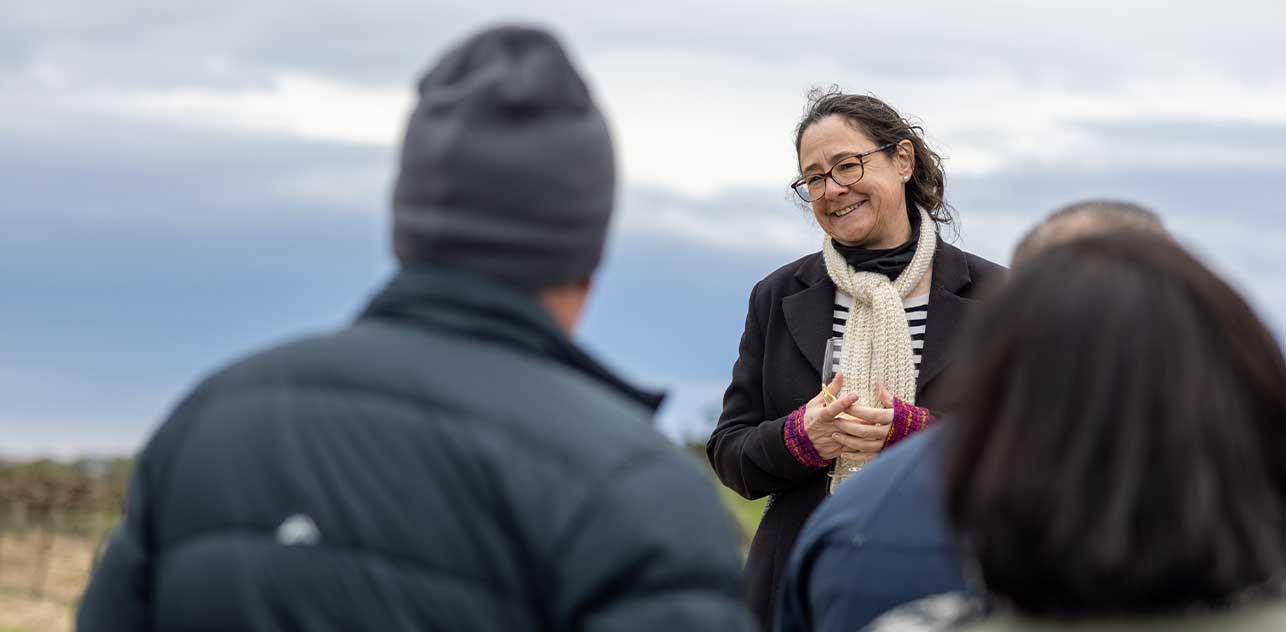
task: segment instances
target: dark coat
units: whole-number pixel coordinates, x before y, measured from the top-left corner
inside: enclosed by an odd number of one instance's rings
[[[794,548],[783,580],[778,607],[776,632],[844,632],[861,629],[881,615],[904,604],[933,595],[967,590],[959,551],[946,524],[941,504],[940,458],[943,429],[940,425],[912,437],[889,450],[852,478],[808,520]]]
[[[808,467],[795,460],[784,443],[783,428],[787,415],[816,395],[821,388],[821,367],[825,343],[831,337],[835,290],[819,251],[774,271],[754,287],[730,386],[725,393],[721,417],[706,446],[710,462],[722,483],[749,499],[775,495],[753,539],[747,563],[748,597],[752,608],[765,626],[770,622],[774,593],[791,549],[806,519],[826,496],[827,471]],[[917,404],[940,411],[945,395],[943,380],[937,379],[950,361],[950,345],[967,316],[987,289],[1004,279],[1006,269],[939,240],[933,264],[925,339],[917,385]]]
[[[753,623],[741,600],[742,582],[732,525],[697,464],[656,433],[649,422],[658,399],[630,389],[579,351],[532,298],[460,273],[430,268],[402,271],[353,325],[332,335],[291,343],[239,362],[202,383],[156,432],[137,461],[124,525],[115,532],[83,598],[77,621],[80,631],[113,630],[747,630]]]

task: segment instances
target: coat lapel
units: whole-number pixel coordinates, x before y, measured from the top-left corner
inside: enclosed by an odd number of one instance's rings
[[[950,364],[950,344],[975,301],[958,294],[972,283],[966,257],[961,250],[939,239],[934,260],[925,341],[917,384],[917,397],[922,394],[926,386]],[[781,299],[787,327],[797,347],[820,381],[826,341],[833,336],[833,320],[835,287],[826,273],[820,254],[798,268],[795,277],[804,288]]]
[[[924,345],[917,385],[917,397],[922,394],[927,384],[944,370],[950,361],[950,345],[974,300],[963,297],[958,293],[972,282],[964,252],[940,239],[934,261]]]
[[[819,382],[821,378],[821,368],[827,341],[833,334],[835,287],[826,274],[819,255],[799,268],[794,277],[803,284],[805,288],[782,299],[782,306],[787,327],[796,345],[816,374]]]

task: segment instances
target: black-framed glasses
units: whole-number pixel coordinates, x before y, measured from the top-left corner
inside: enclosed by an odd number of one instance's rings
[[[804,176],[791,184],[791,189],[803,200],[810,203],[824,196],[826,188],[826,179],[830,178],[840,186],[849,186],[861,180],[864,175],[864,162],[866,157],[894,147],[899,143],[894,142],[842,159],[825,173]]]

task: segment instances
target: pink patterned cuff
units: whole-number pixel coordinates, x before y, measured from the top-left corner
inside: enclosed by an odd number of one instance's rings
[[[884,445],[885,449],[934,423],[937,419],[928,408],[913,406],[899,399],[894,399],[894,412],[892,424]]]
[[[829,461],[823,459],[816,450],[811,440],[808,436],[803,426],[805,407],[801,406],[787,416],[783,430],[785,443],[792,456],[800,463],[806,466],[816,468],[823,468],[829,465]]]

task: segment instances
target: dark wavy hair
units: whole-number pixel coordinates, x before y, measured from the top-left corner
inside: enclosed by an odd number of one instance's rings
[[[907,200],[927,212],[934,221],[941,225],[955,224],[954,211],[945,199],[945,177],[940,156],[930,148],[923,137],[923,127],[910,122],[885,102],[873,96],[844,93],[834,86],[827,88],[816,88],[809,92],[805,112],[795,129],[795,150],[798,155],[803,134],[810,126],[832,115],[842,116],[852,125],[875,142],[877,146],[908,141],[913,145],[915,162],[912,177],[904,186]],[[896,153],[896,148],[889,148],[885,153],[891,156]]]
[[[1073,241],[1034,256],[980,311],[957,356],[968,366],[956,376],[960,399],[944,456],[946,509],[950,521],[977,562],[986,592],[1020,611],[1040,616],[1081,617],[1168,612],[1191,606],[1216,606],[1281,580],[1286,569],[1286,366],[1277,342],[1238,293],[1173,242],[1150,233],[1128,232]]]

